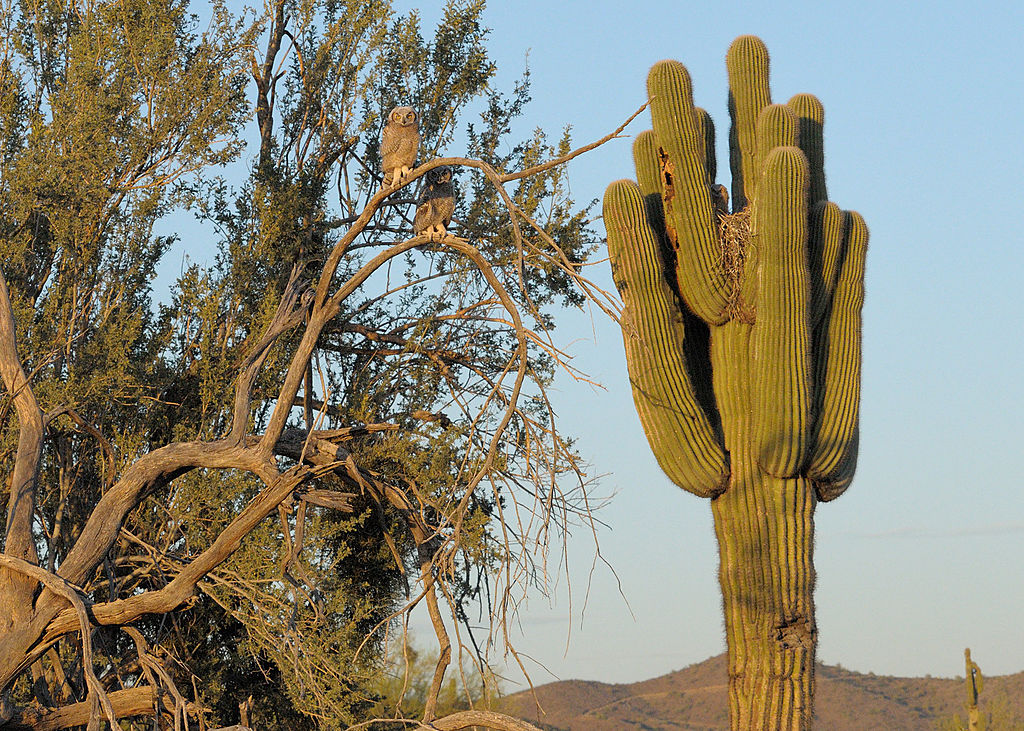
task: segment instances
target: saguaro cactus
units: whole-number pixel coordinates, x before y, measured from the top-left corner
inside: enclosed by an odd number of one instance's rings
[[[851,482],[857,455],[861,314],[867,229],[861,217],[827,201],[822,154],[823,107],[814,96],[800,94],[784,105],[770,104],[767,49],[758,38],[743,35],[733,43],[727,54],[732,122],[730,141],[733,211],[729,213],[725,187],[715,184],[714,129],[708,113],[694,107],[689,73],[680,63],[665,60],[652,67],[648,79],[653,129],[637,136],[634,152],[638,181],[614,181],[606,191],[603,208],[613,275],[624,304],[622,323],[628,369],[638,414],[660,466],[679,487],[711,501],[720,554],[720,573],[729,656],[730,714],[732,729],[806,729],[812,720],[816,634],[813,600],[813,515],[817,502],[835,499]]]
[[[979,696],[983,689],[983,677],[979,667],[971,658],[970,648],[965,648],[965,657],[967,701],[966,705],[968,713],[968,731],[985,731],[985,720],[979,711],[978,704]]]

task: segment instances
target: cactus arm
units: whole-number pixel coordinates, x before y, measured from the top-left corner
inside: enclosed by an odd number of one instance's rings
[[[823,318],[828,312],[833,297],[844,245],[847,238],[849,219],[834,202],[820,202],[813,206],[809,224],[808,262],[812,283],[812,297],[810,323],[814,329],[825,331],[821,325]],[[815,352],[821,352],[819,347]]]
[[[717,159],[715,151],[715,129],[713,121],[709,113],[704,108],[696,107],[695,109],[700,127],[703,133],[704,140],[705,160],[705,170],[708,184],[714,184],[717,176]]]
[[[661,179],[658,154],[658,147],[653,130],[646,130],[637,135],[633,145],[633,154],[635,167],[638,175],[638,183],[642,193],[646,197],[650,195],[657,195],[660,202],[661,196]]]
[[[661,177],[657,142],[652,129],[639,133],[634,142],[633,151],[639,186],[644,198],[648,220],[661,245],[663,272],[669,286],[676,298],[680,298],[676,274],[677,254],[664,234],[665,223],[661,189]],[[721,441],[721,423],[713,391],[709,352],[709,327],[677,299],[676,304],[684,318],[686,358],[687,367],[695,394]],[[714,149],[714,131],[708,116],[705,128],[706,140],[709,140],[710,150]],[[713,152],[708,156],[714,160]]]
[[[665,226],[660,162],[657,144],[653,130],[646,130],[637,136],[633,145],[633,154],[638,184],[645,201],[651,226],[656,234],[661,240],[663,251],[666,257],[666,265],[670,264],[669,259],[674,259],[675,253],[671,243],[664,234]],[[666,273],[670,279],[671,285],[678,295],[678,288],[675,282],[675,265],[666,268]]]
[[[798,137],[798,119],[786,105],[771,104],[762,107],[757,119],[756,127],[757,149],[763,151],[761,158],[761,168],[756,171],[759,180],[763,174],[763,166],[768,154],[777,147],[792,147],[797,145]]]
[[[721,250],[718,241],[718,227],[706,169],[706,131],[693,104],[691,79],[685,67],[676,61],[662,61],[653,66],[648,76],[648,90],[655,137],[661,152],[662,188],[667,236],[677,254],[677,279],[680,295],[694,314],[709,324],[720,324],[726,320],[730,286],[720,266]]]
[[[869,233],[863,218],[855,212],[844,213],[846,235],[845,247],[828,318],[827,335],[820,350],[817,378],[821,404],[815,429],[815,446],[807,474],[814,483],[820,500],[829,501],[841,495],[851,482],[856,463],[859,438],[859,417],[862,309],[864,300],[864,274]]]
[[[615,283],[623,299],[623,334],[630,379],[637,411],[651,447],[661,467],[676,485],[698,496],[711,497],[724,490],[728,475],[725,454],[711,421],[703,410],[691,384],[686,365],[684,319],[664,275],[658,240],[648,221],[641,189],[631,181],[617,181],[608,186],[604,200],[604,216]]]
[[[824,106],[813,94],[797,94],[791,98],[787,104],[799,120],[799,145],[809,160],[811,175],[809,197],[812,206],[828,199],[825,181],[823,141]]]
[[[769,84],[769,58],[767,48],[759,38],[747,35],[739,37],[731,44],[726,56],[729,85],[729,109],[732,120],[730,132],[730,164],[732,173],[734,210],[740,210],[755,197],[759,165],[756,135],[756,122],[762,108],[771,103]]]
[[[778,477],[795,477],[802,469],[809,445],[811,408],[811,357],[807,311],[809,288],[806,258],[808,165],[804,154],[797,147],[778,147],[765,160],[755,215],[755,233],[761,260],[757,319],[753,329],[753,373],[754,429],[759,466],[769,474]]]

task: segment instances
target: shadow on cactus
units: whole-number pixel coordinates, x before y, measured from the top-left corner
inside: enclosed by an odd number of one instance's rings
[[[732,729],[806,729],[812,724],[816,635],[813,600],[813,515],[817,502],[836,499],[852,481],[857,455],[864,267],[868,233],[862,217],[827,201],[823,161],[823,106],[814,96],[800,93],[784,105],[770,103],[767,48],[756,36],[741,36],[728,50],[731,192],[716,182],[715,129],[708,113],[694,106],[690,76],[682,63],[662,60],[650,70],[648,83],[653,129],[637,136],[634,147],[637,181],[619,180],[607,186],[604,215],[614,280],[623,301],[622,325],[628,369],[636,407],[650,445],[662,469],[680,488],[711,501],[720,552],[720,574],[729,656],[730,713]]]

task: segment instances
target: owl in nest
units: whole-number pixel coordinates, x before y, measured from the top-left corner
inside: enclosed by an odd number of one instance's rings
[[[711,196],[713,204],[717,214],[726,216],[729,212],[729,194],[727,188],[720,184],[715,184],[711,186]]]
[[[445,165],[426,172],[426,183],[419,198],[413,222],[414,235],[427,235],[431,240],[444,238],[447,234],[446,227],[450,224],[455,208],[455,194],[451,169]]]
[[[380,152],[384,176],[383,187],[389,187],[403,180],[415,164],[420,138],[418,128],[418,114],[409,106],[398,106],[391,110],[386,124],[383,129],[380,146]]]

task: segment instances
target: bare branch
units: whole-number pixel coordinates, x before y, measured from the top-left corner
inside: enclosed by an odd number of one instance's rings
[[[236,383],[235,396],[229,440],[236,445],[244,441],[245,431],[250,415],[251,391],[256,378],[270,351],[271,346],[283,333],[300,324],[312,297],[312,293],[299,279],[301,272],[300,267],[294,266],[275,314],[258,343],[254,346],[239,370],[239,375]]]
[[[621,132],[651,103],[649,99],[613,132],[598,140],[552,160],[516,173],[502,175],[499,180],[503,183],[531,176],[563,164],[576,157],[618,137]]]
[[[198,582],[218,565],[222,563],[240,546],[242,539],[252,531],[254,527],[276,509],[279,503],[292,493],[299,484],[315,476],[319,472],[311,470],[281,475],[263,470],[258,473],[268,484],[215,539],[211,546],[188,563],[174,579],[161,589],[140,594],[124,599],[93,605],[91,611],[96,623],[102,625],[124,625],[146,614],[161,613],[173,610],[191,597]],[[71,631],[69,613],[65,611],[58,615],[47,627],[44,642]],[[319,468],[320,473],[328,468]]]

